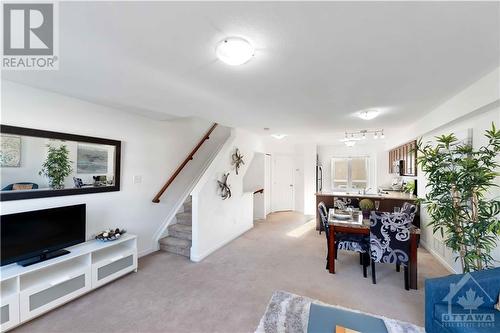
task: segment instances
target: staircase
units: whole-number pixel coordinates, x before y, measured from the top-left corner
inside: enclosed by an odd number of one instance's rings
[[[190,258],[190,251],[192,240],[192,205],[191,196],[189,196],[183,204],[181,209],[177,213],[175,217],[175,223],[168,226],[168,236],[160,239],[159,241],[161,250],[172,253],[184,256]]]

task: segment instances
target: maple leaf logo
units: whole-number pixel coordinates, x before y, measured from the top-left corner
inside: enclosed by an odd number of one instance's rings
[[[484,302],[483,297],[477,296],[475,291],[470,288],[469,289],[465,294],[465,298],[464,296],[460,296],[458,299],[457,303],[462,306],[464,310],[468,310],[472,312],[472,310],[477,310],[479,306],[481,306]]]

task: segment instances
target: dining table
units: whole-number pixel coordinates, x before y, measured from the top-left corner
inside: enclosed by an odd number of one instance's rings
[[[362,212],[353,212],[350,218],[346,219],[337,217],[340,215],[335,214],[335,208],[330,208],[328,214],[329,236],[328,250],[329,255],[328,258],[329,272],[334,275],[335,271],[335,260],[336,256],[335,241],[335,234],[338,233],[370,235],[370,220],[363,218]],[[410,241],[409,268],[410,289],[417,289],[417,254],[418,240],[420,233],[420,229],[412,225],[410,229]]]

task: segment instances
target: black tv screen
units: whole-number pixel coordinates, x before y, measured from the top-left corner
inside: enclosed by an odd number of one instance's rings
[[[85,241],[86,235],[86,204],[62,207],[33,211],[4,215],[0,216],[1,256],[1,266],[34,257],[42,255],[49,252],[59,250]]]

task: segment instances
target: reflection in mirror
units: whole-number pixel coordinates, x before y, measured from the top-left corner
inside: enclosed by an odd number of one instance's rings
[[[2,133],[1,138],[0,160],[1,172],[1,192],[10,191],[55,190],[74,188],[80,188],[114,186],[115,176],[115,161],[116,147],[111,145],[89,143],[27,136],[19,136]]]
[[[0,200],[4,201],[70,195],[118,191],[120,190],[120,175],[121,141],[115,140],[12,126],[1,124],[0,129]]]

